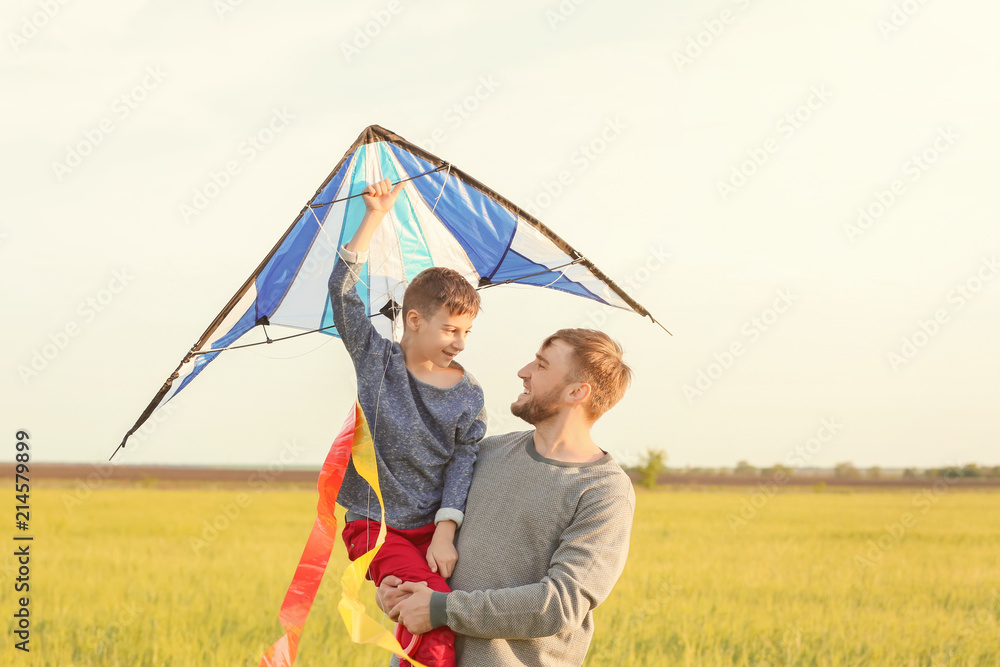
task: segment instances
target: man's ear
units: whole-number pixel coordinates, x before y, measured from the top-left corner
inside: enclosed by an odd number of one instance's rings
[[[566,397],[567,402],[573,405],[579,405],[584,403],[590,398],[592,391],[592,386],[588,383],[576,383],[577,385]]]

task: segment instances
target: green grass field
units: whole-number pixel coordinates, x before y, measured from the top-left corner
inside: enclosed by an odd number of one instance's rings
[[[628,567],[609,600],[595,612],[597,630],[587,665],[1000,665],[1000,493],[942,490],[939,494],[914,491],[818,493],[784,490],[770,498],[747,490],[640,492]],[[263,650],[282,634],[276,614],[315,516],[315,492],[296,489],[247,490],[243,508],[237,504],[238,489],[100,488],[81,501],[70,486],[32,491],[31,653],[14,650],[14,556],[0,557],[6,630],[0,665],[105,666],[256,665]],[[336,610],[344,553],[339,544],[304,633],[298,666],[385,665],[387,653],[350,644]],[[206,521],[222,524],[227,502],[240,511],[218,535],[203,534]]]

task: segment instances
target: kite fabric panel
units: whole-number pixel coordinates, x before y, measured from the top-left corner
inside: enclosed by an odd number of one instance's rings
[[[177,395],[223,350],[241,344],[245,335],[259,325],[275,325],[336,336],[327,284],[340,246],[351,239],[366,212],[361,194],[368,184],[388,178],[393,182],[406,181],[394,207],[375,232],[357,290],[382,336],[398,340],[403,322],[397,311],[407,284],[423,269],[433,266],[452,267],[479,288],[508,283],[531,285],[584,297],[609,306],[633,311],[657,320],[583,256],[536,219],[467,174],[383,128],[375,125],[366,128],[275,246],[188,353],[123,440],[119,449],[153,412]]]

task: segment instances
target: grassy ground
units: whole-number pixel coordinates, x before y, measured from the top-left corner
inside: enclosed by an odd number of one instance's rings
[[[783,490],[773,495],[746,490],[640,492],[628,568],[609,600],[595,612],[597,630],[587,665],[1000,665],[1000,493],[957,491],[942,484],[937,490],[819,493]],[[256,665],[263,650],[282,634],[276,615],[315,515],[315,492],[306,490],[110,488],[110,484],[84,495],[71,487],[34,489],[32,493],[31,653],[13,650],[16,563],[10,547],[0,559],[6,638],[0,653],[0,665],[109,666]],[[302,638],[298,666],[387,664],[381,651],[350,645],[336,610],[340,573],[347,561],[339,545]]]

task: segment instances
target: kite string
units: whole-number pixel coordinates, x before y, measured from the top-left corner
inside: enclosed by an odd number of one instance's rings
[[[442,195],[445,188],[450,177],[450,173],[451,167],[450,163],[447,163],[447,170],[444,178],[442,182],[442,186],[431,210],[432,214],[436,211],[436,207]]]

